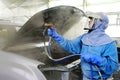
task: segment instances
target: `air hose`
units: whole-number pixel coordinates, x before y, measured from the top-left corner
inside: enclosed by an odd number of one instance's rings
[[[46,38],[45,34],[48,28],[49,27],[45,27],[44,32],[43,30],[44,42],[44,48],[45,52],[49,59],[55,62],[61,62],[71,58],[75,56],[80,56],[82,54],[76,54],[63,57],[58,59],[54,59],[51,54],[51,50],[50,49],[52,37],[50,35],[49,39],[48,44],[47,46],[46,43],[45,44],[46,40],[45,36]],[[101,79],[102,80],[103,80],[103,79],[102,75],[100,71],[96,65],[94,65],[96,69],[97,70],[99,75]],[[91,67],[91,73],[93,79],[92,67],[91,65],[90,69]]]
[[[54,59],[51,54],[52,54],[50,49],[51,41],[51,37],[49,37],[48,45],[47,47],[44,40],[44,48],[45,52],[49,59],[53,60],[55,62],[62,62],[71,58],[75,56],[80,56],[80,54],[76,54],[63,57],[58,59]]]

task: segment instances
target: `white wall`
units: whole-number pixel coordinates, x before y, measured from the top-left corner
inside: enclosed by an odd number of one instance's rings
[[[3,18],[7,18],[14,15],[12,13],[0,0],[0,19],[2,18],[5,19]]]
[[[118,25],[114,26],[108,26],[107,30],[106,28],[106,33],[112,37],[120,37],[120,25],[116,26]]]

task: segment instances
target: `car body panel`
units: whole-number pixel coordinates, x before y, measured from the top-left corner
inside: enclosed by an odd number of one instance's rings
[[[0,80],[46,80],[46,79],[39,69],[36,67],[39,65],[44,65],[43,63],[33,60],[27,58],[22,56],[19,56],[13,53],[8,52],[0,51],[0,65],[1,63],[0,68]]]

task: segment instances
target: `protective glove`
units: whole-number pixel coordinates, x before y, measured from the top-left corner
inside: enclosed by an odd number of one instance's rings
[[[47,30],[48,35],[52,37],[55,41],[59,43],[63,41],[63,37],[57,33],[55,28],[53,27],[49,28]]]
[[[90,54],[86,53],[88,54],[82,54],[81,57],[83,59],[87,62],[90,63],[100,66],[102,65],[103,58],[100,56],[94,54]]]

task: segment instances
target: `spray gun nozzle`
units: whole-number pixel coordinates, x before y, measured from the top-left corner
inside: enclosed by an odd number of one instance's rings
[[[48,28],[50,28],[54,26],[54,24],[52,23],[45,23],[44,26]]]

